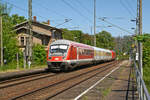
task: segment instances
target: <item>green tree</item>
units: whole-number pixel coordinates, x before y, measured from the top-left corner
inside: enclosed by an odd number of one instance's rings
[[[93,45],[93,36],[88,34],[83,33],[81,30],[73,30],[63,29],[63,38],[69,40],[74,41],[85,44],[92,45]]]
[[[149,76],[150,70],[150,34],[144,34],[143,37],[144,37],[143,42],[143,67],[144,69],[143,70],[144,80],[148,88],[148,89],[150,93],[150,83],[149,85],[150,81],[150,74]]]
[[[12,28],[11,17],[9,16],[9,12],[11,8],[6,5],[8,4],[2,4],[0,0],[0,10],[1,8],[0,12],[0,16],[1,15],[3,19],[2,21],[3,25],[2,23],[3,29],[2,31],[3,35],[3,47],[4,55],[4,59],[8,61],[6,62],[10,62],[14,61],[14,60],[16,57],[16,52],[18,52],[18,49],[16,45],[16,40],[15,36],[17,35],[13,34]],[[4,14],[6,15],[3,15]]]
[[[136,35],[138,36],[134,37],[134,39],[139,41],[142,42],[143,46],[142,44],[143,48],[143,59],[142,57],[143,65],[143,73],[145,84],[146,84],[149,91],[150,93],[150,83],[149,85],[150,81],[150,74],[149,76],[150,70],[150,34],[146,34],[146,33],[142,35]]]
[[[15,25],[19,24],[25,21],[27,21],[24,16],[20,16],[17,14],[13,14],[11,17],[11,22],[14,26]]]
[[[101,31],[103,32],[98,32],[100,33],[96,34],[96,39],[97,47],[109,49],[114,49],[115,44],[114,39],[109,32],[105,31]]]
[[[83,33],[82,31],[78,30],[72,30],[69,32],[73,35],[74,41],[81,43],[83,43],[82,39]]]
[[[17,41],[16,36],[17,36],[14,30],[13,31],[13,26],[26,20],[25,19],[23,16],[18,16],[17,14],[10,16],[9,13],[11,9],[11,8],[6,5],[8,4],[2,4],[0,0],[0,9],[3,9],[1,10],[0,11],[1,16],[2,14],[7,13],[7,15],[2,16],[3,18],[2,22],[3,24],[2,23],[3,27],[3,32],[2,30],[3,36],[3,44],[4,58],[6,61],[10,63],[11,62],[17,61],[16,60],[16,55],[19,51],[17,44]]]
[[[84,41],[82,43],[89,45],[91,45],[92,47],[94,40],[94,39],[92,35],[87,34],[83,34],[83,36],[81,37],[83,37],[82,41]]]
[[[33,60],[34,64],[46,64],[46,52],[44,48],[45,47],[39,44],[37,44],[33,46]]]
[[[67,29],[62,29],[63,33],[63,35],[62,33],[63,39],[74,41],[74,35]]]
[[[11,9],[11,7],[8,7],[7,3],[2,3],[2,1],[0,0],[0,15],[6,14],[10,14],[9,13]]]
[[[129,53],[131,49],[132,42],[133,40],[131,36],[125,36],[121,37],[116,37],[115,40],[116,45],[115,46],[115,50],[119,56],[120,55],[122,58],[124,53],[129,54]]]

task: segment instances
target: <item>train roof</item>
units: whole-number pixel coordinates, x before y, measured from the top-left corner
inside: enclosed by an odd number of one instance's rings
[[[92,46],[80,43],[68,40],[60,39],[61,40],[57,40],[51,43],[51,45],[60,44],[64,44],[71,45],[71,44],[75,46],[83,47],[91,49],[93,49],[93,47]]]
[[[111,52],[111,50],[101,48],[95,47],[93,47],[94,49],[95,50],[107,52]]]
[[[51,45],[58,44],[64,44],[71,45],[69,44],[73,43],[73,41],[61,39],[60,39],[58,40],[57,40],[51,43]]]
[[[106,52],[111,52],[111,50],[100,48],[88,45],[76,42],[68,40],[62,39],[58,39],[60,40],[57,40],[51,43],[51,45],[60,44],[65,44],[69,45],[73,44],[71,45],[82,46],[83,47],[92,49]]]

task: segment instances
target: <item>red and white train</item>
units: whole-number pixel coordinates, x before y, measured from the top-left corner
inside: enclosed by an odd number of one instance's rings
[[[97,63],[104,61],[110,61],[115,59],[116,57],[116,53],[114,51],[100,48],[95,47],[84,44],[71,41],[67,40],[57,40],[51,44],[48,49],[47,58],[47,60],[48,68],[54,70],[68,70],[76,67],[79,66],[88,64]]]

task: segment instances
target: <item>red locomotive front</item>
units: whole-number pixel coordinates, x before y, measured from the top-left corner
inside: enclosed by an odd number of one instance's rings
[[[47,60],[48,68],[54,70],[64,70],[64,71],[75,68],[75,67],[83,65],[92,64],[98,63],[102,61],[110,61],[115,59],[116,55],[114,51],[112,51],[104,49],[91,46],[84,44],[71,41],[67,40],[56,40],[56,41],[52,43],[49,47],[47,55]]]
[[[48,52],[47,59],[48,67],[49,69],[60,70],[68,70],[76,67],[77,66],[86,64],[91,63],[92,63],[94,56],[94,49],[90,46],[83,44],[74,42],[67,40],[58,40],[54,42],[50,45]]]
[[[69,46],[70,45],[64,44],[53,44],[51,45],[50,46],[48,52],[47,61],[49,69],[56,69],[60,70],[60,66],[63,67],[65,66],[65,61],[66,59]]]

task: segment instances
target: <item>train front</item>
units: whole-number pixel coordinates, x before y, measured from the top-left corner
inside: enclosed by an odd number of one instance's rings
[[[48,68],[51,70],[64,70],[66,65],[65,58],[66,60],[67,53],[69,46],[70,45],[64,44],[54,44],[50,45],[50,46],[48,50],[47,59]]]

